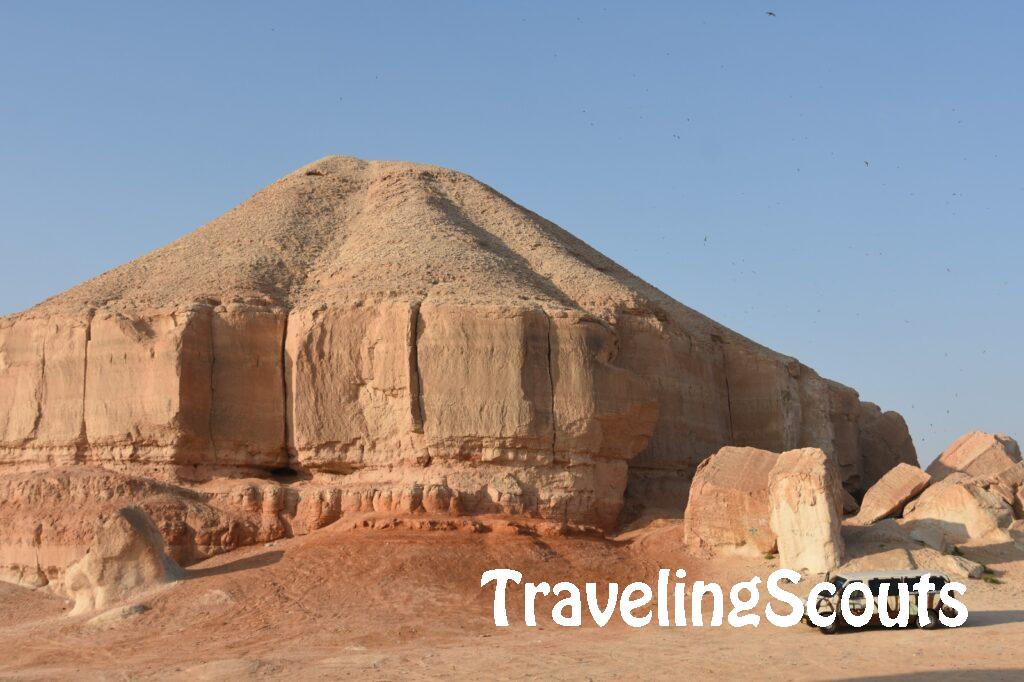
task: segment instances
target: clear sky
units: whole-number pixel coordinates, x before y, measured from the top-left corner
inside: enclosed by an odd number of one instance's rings
[[[907,418],[924,463],[958,435],[976,428],[1024,437],[1024,371],[1021,260],[1024,255],[1024,39],[1024,4],[1011,2],[771,2],[752,3],[436,2],[0,3],[0,314],[14,312],[191,231],[300,165],[331,153],[435,163],[466,171],[566,228],[674,297],[766,345],[793,356]]]

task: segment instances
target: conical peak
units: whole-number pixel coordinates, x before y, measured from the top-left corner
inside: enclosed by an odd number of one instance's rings
[[[369,161],[347,156],[327,156],[304,166],[274,182],[223,215],[174,242],[45,301],[21,316],[81,315],[104,309],[133,316],[150,310],[183,309],[199,303],[242,302],[289,308],[400,299],[463,305],[511,305],[586,312],[610,319],[623,312],[674,320],[685,329],[727,334],[727,330],[662,293],[564,230],[466,174],[438,166],[396,161]]]

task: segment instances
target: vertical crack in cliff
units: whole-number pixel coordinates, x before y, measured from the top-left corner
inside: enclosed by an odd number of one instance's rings
[[[35,396],[36,412],[34,418],[32,427],[26,439],[30,441],[38,439],[39,433],[39,428],[42,421],[45,398],[46,376],[46,339],[44,335],[41,345],[39,382],[35,392]]]
[[[409,347],[410,407],[413,425],[413,431],[417,433],[423,433],[424,429],[425,417],[421,377],[419,369],[418,350],[418,340],[421,322],[420,309],[420,302],[412,302],[411,311],[410,329],[408,343]]]
[[[721,336],[715,334],[711,335],[712,340],[719,348],[722,358],[723,373],[729,428],[730,444],[735,443],[735,433],[733,419],[732,400],[728,368],[727,355],[725,351],[725,343]]]
[[[88,437],[86,417],[86,404],[89,358],[89,348],[91,340],[91,326],[96,310],[89,310],[86,320],[85,341],[83,352],[83,361],[81,415],[79,435],[75,444],[74,463],[79,464],[84,463],[88,446]]]
[[[209,365],[210,369],[209,380],[209,397],[210,395],[207,425],[211,454],[216,462],[217,449],[214,437],[215,386],[215,343],[214,336],[216,324],[214,319],[216,312],[213,308],[209,308]]]
[[[281,381],[283,404],[283,452],[286,463],[290,463],[293,455],[290,414],[292,401],[289,392],[287,344],[289,322],[291,311],[285,309],[282,329],[280,355]]]
[[[556,457],[557,426],[555,404],[554,362],[553,353],[552,330],[553,322],[551,317],[545,310],[545,315],[548,324],[547,335],[547,369],[549,381],[550,397],[550,417],[552,433],[551,438],[551,448],[552,456]]]

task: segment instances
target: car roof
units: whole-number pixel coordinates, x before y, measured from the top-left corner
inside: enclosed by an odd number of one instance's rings
[[[924,570],[896,570],[894,571],[876,571],[841,573],[832,574],[831,578],[841,578],[847,581],[861,581],[883,579],[896,579],[919,578],[928,575],[938,578],[948,579],[944,573],[938,571]]]

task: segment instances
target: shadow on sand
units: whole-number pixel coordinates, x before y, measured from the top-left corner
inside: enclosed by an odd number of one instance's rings
[[[969,628],[979,628],[1024,622],[1024,610],[1004,610],[982,611],[971,610],[967,622],[958,629]],[[845,635],[853,636],[862,631],[887,630],[877,619],[873,619],[868,625],[859,628],[843,627],[837,635],[841,636]],[[917,624],[912,623],[905,628],[891,628],[898,631],[908,631],[917,629]],[[1019,679],[1024,679],[1024,667],[1019,673]],[[936,631],[948,630],[940,625]]]
[[[283,557],[284,551],[274,550],[247,557],[219,565],[206,568],[192,568],[186,569],[186,579],[194,579],[265,567],[277,563]]]
[[[914,673],[903,673],[890,675],[843,678],[851,681],[862,682],[904,680],[927,680],[931,682],[988,682],[1000,680],[1020,680],[1024,675],[1024,668],[997,668],[991,669],[944,671],[933,671]]]
[[[974,628],[1024,622],[1024,610],[977,611],[971,610],[967,622],[961,627],[968,628]],[[1020,673],[1020,677],[1024,679],[1024,669]]]

